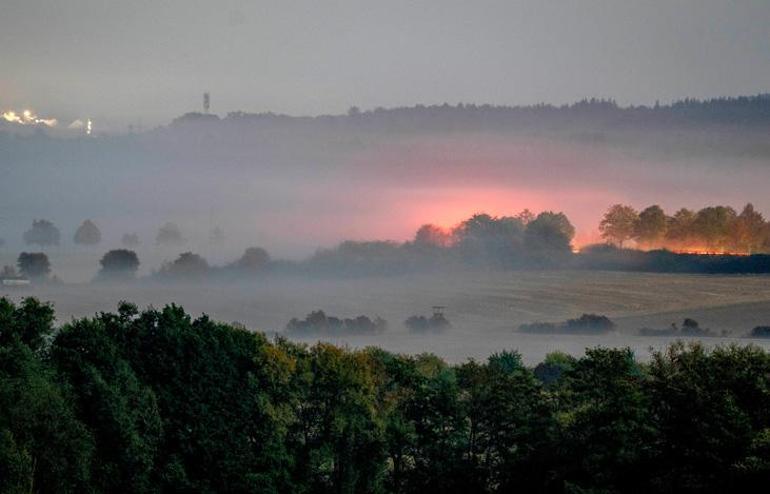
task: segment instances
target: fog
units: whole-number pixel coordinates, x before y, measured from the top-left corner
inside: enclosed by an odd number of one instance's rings
[[[5,126],[0,134],[0,239],[0,265],[14,265],[20,251],[45,251],[51,260],[53,274],[65,284],[27,289],[57,304],[60,320],[110,309],[122,298],[153,306],[174,302],[227,321],[240,321],[253,328],[279,332],[289,320],[319,308],[342,317],[382,315],[390,322],[389,334],[349,338],[349,345],[383,345],[395,351],[433,351],[453,359],[480,357],[502,347],[524,346],[532,362],[556,347],[578,353],[586,346],[629,344],[640,352],[669,340],[633,337],[641,326],[664,327],[684,317],[705,317],[704,322],[740,339],[754,326],[770,322],[764,278],[718,278],[717,300],[703,302],[700,277],[652,278],[639,285],[639,275],[605,273],[606,278],[590,281],[603,289],[577,284],[554,300],[543,296],[586,274],[563,274],[545,284],[531,282],[536,273],[476,271],[432,274],[416,280],[404,275],[370,279],[306,279],[298,276],[267,276],[249,283],[198,280],[194,283],[161,285],[148,280],[126,285],[87,284],[97,275],[100,257],[108,250],[120,247],[123,234],[137,233],[141,276],[149,275],[184,251],[196,252],[217,267],[236,260],[248,246],[263,246],[274,259],[305,260],[321,247],[332,247],[344,240],[410,240],[422,223],[452,227],[478,211],[508,217],[523,209],[563,211],[576,228],[575,246],[600,241],[597,225],[608,205],[620,202],[640,207],[657,203],[670,212],[681,207],[699,208],[716,203],[739,207],[751,201],[760,212],[770,213],[767,121],[708,118],[656,122],[675,110],[651,110],[623,109],[597,102],[584,113],[574,109],[477,110],[458,107],[425,107],[312,118],[237,114],[221,119],[194,113],[152,130],[120,135],[85,136]],[[520,323],[560,320],[589,312],[605,313],[619,321],[620,335],[580,337],[521,335],[514,332]],[[401,324],[410,314],[429,314],[431,305],[447,305],[453,328],[445,334],[413,336]],[[25,245],[21,238],[35,218],[51,220],[62,233],[61,245],[44,248]],[[101,243],[90,247],[73,243],[74,231],[86,218],[95,221],[102,233]],[[179,225],[185,242],[175,245],[158,245],[157,229],[168,221]],[[612,301],[615,276],[624,276],[622,300]],[[224,233],[223,238],[210,237],[216,227]],[[453,286],[450,296],[435,287]],[[744,304],[758,304],[748,316]],[[656,294],[669,291],[674,302]],[[524,277],[521,287],[509,285]]]
[[[177,303],[196,316],[203,313],[223,322],[238,322],[252,329],[280,335],[291,318],[301,318],[318,308],[336,317],[380,316],[389,323],[381,333],[333,336],[312,333],[292,338],[311,343],[319,339],[353,347],[379,346],[392,351],[412,354],[430,351],[456,363],[469,358],[483,359],[502,349],[517,349],[531,365],[540,362],[546,353],[558,350],[577,355],[594,346],[630,346],[642,360],[649,358],[649,348],[662,349],[676,337],[639,337],[638,330],[644,327],[666,327],[689,316],[722,336],[701,338],[706,345],[723,345],[732,342],[753,343],[770,349],[770,340],[745,337],[754,326],[770,323],[770,287],[765,276],[716,276],[564,271],[490,272],[467,271],[462,273],[409,275],[350,279],[311,279],[292,277],[267,277],[258,281],[217,283],[162,283],[45,285],[24,289],[5,289],[5,293],[15,299],[31,294],[55,303],[59,323],[117,308],[118,301],[129,300],[143,307]],[[607,314],[617,325],[616,331],[596,335],[530,334],[518,331],[518,325],[535,321],[562,321],[585,312]],[[432,305],[446,305],[445,314],[452,326],[443,331],[416,333],[408,330],[403,323],[410,315],[430,315]]]
[[[370,129],[357,127],[355,117],[307,120],[270,117],[252,120],[228,118],[222,121],[179,123],[139,134],[85,138],[14,137],[10,132],[1,138],[0,176],[3,182],[0,236],[6,240],[6,250],[19,251],[22,234],[36,217],[52,220],[63,233],[62,251],[71,251],[73,232],[84,219],[91,218],[102,231],[101,251],[119,246],[122,234],[137,233],[141,243],[137,249],[146,273],[183,249],[198,252],[215,264],[237,257],[247,246],[260,245],[277,258],[298,259],[344,240],[407,240],[425,222],[451,227],[477,212],[511,216],[523,209],[563,211],[577,228],[576,245],[598,241],[597,225],[606,208],[617,201],[638,206],[660,204],[664,209],[697,208],[717,202],[738,208],[751,201],[759,211],[770,212],[770,201],[764,187],[770,175],[766,162],[770,154],[760,129],[765,127],[687,125],[659,130],[639,126],[618,130],[591,122],[563,123],[560,115],[545,123],[560,126],[556,131],[470,123],[462,128],[436,128],[428,121],[409,125],[373,115]],[[156,247],[155,238],[158,228],[169,220],[179,225],[187,243],[173,251]],[[213,244],[208,237],[216,226],[224,232],[224,241]],[[86,272],[68,281],[84,281],[94,274]]]

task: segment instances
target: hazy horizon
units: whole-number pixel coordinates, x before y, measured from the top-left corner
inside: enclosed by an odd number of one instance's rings
[[[450,1],[404,2],[221,2],[105,3],[83,0],[66,2],[9,0],[0,19],[0,55],[5,69],[0,81],[0,111],[31,109],[43,117],[55,117],[63,123],[92,117],[96,129],[113,131],[156,126],[188,111],[200,110],[203,91],[211,91],[213,113],[271,111],[296,115],[339,114],[354,105],[364,108],[467,102],[509,105],[545,103],[561,104],[592,97],[614,98],[621,104],[651,104],[689,97],[703,98],[766,92],[770,73],[770,3],[759,1],[612,2],[606,1],[544,3],[537,1],[467,3]]]

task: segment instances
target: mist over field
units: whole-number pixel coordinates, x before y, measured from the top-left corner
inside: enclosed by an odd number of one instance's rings
[[[764,278],[770,270],[770,194],[770,96],[766,93],[769,9],[754,1],[728,7],[717,0],[656,6],[603,2],[544,5],[539,2],[487,2],[483,8],[459,2],[395,2],[387,6],[249,3],[233,0],[217,6],[173,0],[151,9],[141,5],[99,5],[79,0],[66,5],[55,2],[11,2],[0,22],[0,55],[8,68],[0,77],[0,262],[9,295],[35,294],[56,303],[60,321],[113,308],[121,298],[154,305],[183,301],[187,309],[271,332],[320,309],[332,318],[382,315],[389,323],[388,333],[366,336],[359,344],[393,343],[398,351],[428,350],[459,359],[493,352],[495,346],[518,346],[510,337],[522,324],[543,323],[558,326],[584,314],[609,316],[621,335],[634,335],[643,327],[662,329],[691,316],[724,336],[739,337],[766,322]],[[433,306],[445,306],[452,328],[412,346],[406,318],[430,315]],[[652,237],[603,225],[612,205],[622,214],[660,220]],[[703,217],[677,230],[671,226],[677,218]],[[679,231],[677,239],[665,237],[662,230]],[[743,304],[759,304],[746,316]]]
[[[770,4],[765,0],[620,1],[616,0],[323,0],[132,0],[1,0],[0,5],[0,494],[136,493],[321,494],[710,494],[754,492],[770,484]]]
[[[32,293],[56,303],[61,321],[111,308],[124,298],[147,306],[181,302],[187,309],[270,332],[281,331],[289,320],[321,309],[338,316],[379,315],[390,323],[386,335],[340,337],[333,341],[360,346],[376,344],[401,352],[432,351],[455,360],[484,356],[501,347],[517,347],[533,362],[555,348],[577,353],[594,344],[630,345],[642,354],[671,340],[635,337],[641,327],[665,327],[691,316],[734,339],[770,321],[764,275],[715,277],[616,273],[491,271],[471,268],[409,276],[386,272],[348,280],[344,260],[323,271],[326,282],[301,275],[263,275],[249,281],[196,280],[164,285],[147,281],[140,285],[79,285],[94,280],[104,251],[123,247],[121,237],[128,232],[138,235],[139,276],[149,276],[187,250],[199,254],[213,266],[236,261],[248,246],[265,247],[272,259],[300,261],[346,240],[412,240],[419,226],[428,222],[449,229],[479,211],[509,217],[523,210],[564,212],[575,227],[574,248],[603,241],[597,227],[608,204],[659,205],[671,212],[683,206],[698,209],[717,202],[738,208],[750,201],[758,211],[770,211],[765,184],[770,183],[769,150],[765,137],[770,125],[770,98],[758,97],[723,101],[685,103],[663,108],[621,108],[611,102],[589,101],[562,108],[427,107],[369,111],[311,118],[234,113],[223,118],[192,112],[156,129],[124,135],[79,136],[36,133],[8,125],[0,140],[3,153],[0,169],[6,188],[3,195],[1,265],[14,265],[19,251],[37,249],[22,242],[22,235],[38,217],[50,220],[61,230],[61,244],[45,248],[56,276],[66,284],[34,289]],[[607,314],[619,324],[617,336],[517,335],[517,326],[538,321],[561,321],[585,313]],[[445,305],[453,328],[445,333],[415,337],[402,324],[409,315],[429,313],[432,305]],[[73,243],[74,230],[86,219],[92,219],[103,235],[97,246]],[[168,221],[178,225],[183,239],[170,245],[157,242],[158,229]],[[755,304],[748,315],[745,304]]]
[[[158,227],[169,221],[178,224],[186,241],[184,247],[217,262],[236,257],[246,246],[259,245],[276,257],[298,259],[345,240],[409,240],[425,222],[449,228],[477,212],[510,216],[524,209],[563,211],[576,227],[576,246],[600,241],[597,226],[606,207],[617,202],[635,205],[658,204],[669,211],[682,207],[699,208],[717,201],[738,208],[750,201],[760,211],[770,211],[770,200],[765,192],[770,153],[765,136],[770,124],[767,96],[750,101],[707,105],[659,109],[622,109],[602,101],[563,108],[428,107],[311,118],[234,114],[222,119],[192,113],[162,127],[139,133],[85,137],[25,135],[7,122],[0,136],[0,174],[4,182],[1,230],[8,251],[21,249],[21,236],[34,219],[50,219],[63,231],[62,251],[70,250],[73,232],[84,219],[92,219],[103,233],[102,247],[118,247],[123,233],[137,233],[144,272],[178,252],[165,252],[154,244]],[[214,246],[209,236],[216,227],[225,234]],[[93,273],[83,272],[70,280],[88,280]]]

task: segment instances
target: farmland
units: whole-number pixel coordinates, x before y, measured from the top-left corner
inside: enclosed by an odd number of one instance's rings
[[[518,349],[529,363],[539,361],[548,351],[561,350],[576,354],[591,346],[631,346],[642,359],[647,356],[649,347],[662,348],[671,338],[635,336],[641,327],[667,327],[690,316],[717,333],[726,332],[726,338],[706,338],[708,342],[743,341],[770,347],[770,341],[744,339],[753,326],[770,324],[770,277],[758,275],[729,276],[633,273],[590,271],[523,271],[489,272],[469,271],[449,274],[430,274],[354,279],[312,279],[285,277],[268,277],[246,283],[218,283],[160,284],[147,282],[113,285],[95,283],[51,284],[6,292],[15,299],[29,295],[53,302],[60,322],[112,309],[122,299],[144,306],[178,303],[193,314],[206,313],[214,319],[229,322],[236,321],[250,328],[268,332],[281,331],[291,317],[302,317],[316,308],[340,317],[352,317],[361,314],[384,317],[390,324],[382,334],[346,337],[333,342],[355,346],[377,345],[393,351],[408,353],[432,352],[453,361],[484,357],[503,348]],[[515,332],[520,324],[536,321],[560,321],[584,313],[606,314],[617,324],[617,332],[605,335],[588,336],[523,334]],[[417,335],[409,333],[402,323],[411,314],[429,314],[432,305],[444,305],[452,327],[441,333]]]

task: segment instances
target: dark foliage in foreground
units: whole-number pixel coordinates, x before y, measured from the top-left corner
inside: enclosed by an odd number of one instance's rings
[[[471,361],[451,367],[433,355],[397,356],[375,348],[354,351],[323,344],[308,347],[283,340],[269,341],[263,335],[201,317],[194,320],[177,305],[140,312],[131,304],[121,304],[117,313],[103,313],[53,329],[53,309],[30,298],[18,305],[0,298],[0,492],[57,492],[322,493],[631,492],[746,492],[770,480],[770,354],[756,347],[727,346],[708,351],[700,346],[675,344],[641,365],[628,349],[589,349],[581,359],[553,353],[533,370],[523,366],[517,353],[501,352],[482,363]]]

